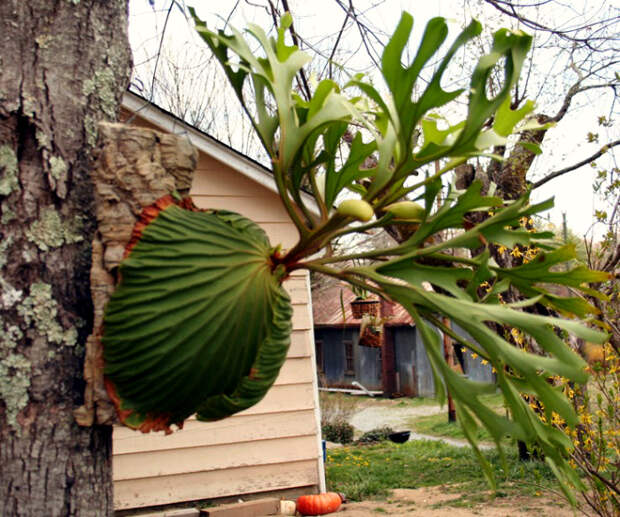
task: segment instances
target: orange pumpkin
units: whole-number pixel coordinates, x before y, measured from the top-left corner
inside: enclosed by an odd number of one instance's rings
[[[342,498],[338,493],[332,492],[326,492],[328,493],[300,496],[297,500],[297,511],[305,516],[311,516],[322,515],[334,512],[339,508],[342,502]]]

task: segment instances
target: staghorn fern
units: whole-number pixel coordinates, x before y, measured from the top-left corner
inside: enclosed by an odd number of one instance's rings
[[[290,304],[280,284],[287,274],[300,268],[323,273],[402,304],[414,319],[425,342],[441,400],[449,391],[456,403],[458,417],[492,484],[494,478],[475,441],[476,419],[485,426],[498,444],[505,434],[539,446],[567,492],[580,482],[566,461],[572,442],[560,431],[541,421],[520,394],[532,394],[543,403],[549,422],[554,411],[571,425],[578,420],[570,404],[546,379],[556,374],[584,383],[585,363],[557,336],[561,330],[591,342],[603,343],[606,335],[572,320],[534,315],[521,310],[537,302],[571,317],[587,318],[597,310],[580,298],[559,297],[545,289],[550,282],[594,293],[586,284],[606,280],[608,275],[581,267],[565,271],[552,268],[574,256],[572,247],[555,249],[548,245],[550,234],[519,230],[519,220],[553,206],[551,201],[530,206],[527,195],[511,202],[483,194],[479,182],[464,191],[451,190],[440,208],[433,210],[445,174],[471,157],[488,155],[487,148],[504,143],[512,132],[533,125],[523,119],[534,109],[531,102],[514,111],[510,105],[510,91],[516,83],[531,42],[529,35],[504,29],[496,31],[491,52],[480,59],[471,77],[467,115],[463,121],[440,130],[434,111],[456,99],[463,90],[445,91],[439,83],[454,54],[482,31],[475,20],[451,43],[428,84],[420,84],[419,73],[444,43],[448,33],[446,21],[438,17],[428,23],[415,58],[405,66],[402,61],[414,20],[405,12],[384,51],[381,70],[390,95],[384,96],[360,75],[343,86],[323,79],[308,102],[293,94],[293,79],[310,57],[284,41],[291,15],[284,15],[275,40],[254,24],[247,28],[257,52],[239,31],[214,33],[193,13],[197,30],[218,59],[270,157],[281,200],[299,232],[299,242],[283,256],[254,224],[232,213],[199,212],[171,203],[151,221],[121,267],[122,280],[106,311],[104,339],[107,383],[131,426],[162,429],[196,411],[200,419],[220,418],[258,402],[273,382],[286,353],[290,328]],[[439,336],[431,326],[438,327],[491,363],[512,417],[497,415],[479,398],[497,387],[477,383],[450,369],[439,352]],[[324,250],[333,239],[395,224],[411,224],[403,214],[391,211],[392,204],[413,192],[424,206],[416,212],[410,238],[395,247],[334,256]],[[490,246],[536,245],[543,250],[532,262],[510,269],[499,268],[491,257]],[[545,351],[545,357],[519,350],[489,328],[488,323],[511,326],[530,337]],[[492,69],[503,62],[504,86],[493,98],[487,98],[486,84]],[[520,304],[501,304],[501,294],[510,288],[518,290],[526,299]],[[415,180],[422,166],[441,159],[446,165],[433,175]],[[359,197],[339,212],[333,206],[345,189]],[[458,324],[472,339],[461,338],[442,323],[444,317]],[[466,216],[473,211],[489,211],[489,217],[473,227]],[[353,130],[346,157],[341,159],[343,136]],[[309,190],[317,206],[307,206],[301,189]],[[474,258],[463,258],[464,251],[481,250]],[[373,167],[363,167],[372,154],[376,159]],[[436,238],[451,229],[451,238]]]

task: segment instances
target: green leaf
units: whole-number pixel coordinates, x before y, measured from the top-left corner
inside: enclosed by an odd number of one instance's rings
[[[291,310],[290,301],[270,263],[271,247],[263,231],[249,220],[230,212],[193,212],[172,204],[164,209],[144,230],[140,239],[120,267],[121,282],[105,310],[103,341],[106,378],[113,383],[121,400],[121,409],[133,411],[133,423],[163,416],[168,423],[179,422],[198,410],[200,418],[213,419],[222,418],[252,405],[262,398],[274,381],[286,355],[291,331]]]
[[[441,178],[437,177],[429,183],[427,185],[424,193],[425,209],[427,217],[432,210],[436,199],[443,186]]]
[[[369,176],[372,172],[367,169],[360,169],[367,157],[371,155],[376,148],[376,142],[363,143],[361,133],[357,133],[351,143],[351,147],[346,161],[342,167],[336,172],[334,165],[336,157],[334,152],[326,173],[326,185],[325,202],[328,207],[332,206],[338,194],[345,188],[353,182]]]
[[[529,151],[536,155],[542,154],[542,150],[540,146],[540,145],[534,143],[526,142],[520,142],[519,145]]]
[[[508,278],[514,285],[520,289],[526,288],[536,283],[550,283],[569,286],[581,290],[587,290],[584,284],[603,282],[608,281],[611,277],[609,273],[591,270],[583,266],[578,266],[568,270],[551,270],[557,265],[575,258],[575,247],[572,243],[559,248],[547,253],[541,253],[534,259],[526,264],[508,269],[504,268],[493,268],[501,278]]]
[[[507,142],[507,138],[502,136],[498,134],[493,130],[487,130],[480,133],[476,139],[475,144],[475,148],[482,150],[497,146],[504,146]]]
[[[409,13],[403,12],[399,23],[393,35],[384,50],[382,57],[382,72],[386,82],[393,96],[396,109],[400,122],[394,121],[402,132],[403,140],[412,132],[416,122],[416,112],[411,97],[420,72],[423,67],[438,50],[448,34],[447,24],[443,18],[433,18],[428,23],[419,48],[410,67],[404,68],[401,63],[402,55],[410,36],[413,25],[413,18]],[[402,115],[408,114],[408,119]]]
[[[481,57],[471,79],[468,113],[465,127],[458,137],[452,152],[464,152],[472,149],[477,138],[486,121],[502,106],[518,78],[524,61],[531,44],[532,38],[520,31],[512,32],[506,29],[501,29],[495,33],[493,47],[491,53]],[[504,77],[503,86],[498,94],[492,99],[487,98],[486,89],[493,69],[501,58],[505,58]],[[499,126],[498,134],[502,134],[505,130],[503,123],[506,119],[505,115]],[[513,120],[509,120],[506,125],[510,125]]]
[[[410,245],[417,244],[427,238],[427,237],[447,228],[463,228],[465,221],[465,215],[471,211],[501,206],[502,202],[500,198],[495,197],[481,196],[482,183],[476,180],[467,190],[458,196],[456,200],[452,203],[448,201],[443,204],[437,213],[427,219],[425,223],[409,242]],[[439,180],[432,188],[426,191],[434,193],[437,188],[441,184]],[[480,242],[477,235],[473,237],[473,242],[472,246],[479,246]],[[427,210],[430,208],[429,203],[430,197],[426,199],[427,206]]]
[[[443,130],[438,129],[437,124],[438,117],[429,115],[420,121],[420,124],[422,128],[424,145],[417,154],[418,159],[423,156],[432,154],[432,151],[427,150],[427,147],[431,144],[435,144],[435,149],[439,149],[440,144],[445,144],[444,147],[450,147],[447,143],[448,136],[458,132],[464,127],[464,121],[448,127],[447,129]]]
[[[467,293],[457,284],[460,282],[467,282],[471,281],[473,274],[470,269],[462,268],[451,268],[436,266],[431,266],[417,263],[411,259],[405,259],[401,261],[391,261],[386,265],[377,268],[377,272],[390,277],[399,278],[413,285],[423,288],[423,283],[428,282],[432,285],[443,289],[456,297],[471,300]]]
[[[515,110],[511,109],[511,100],[510,96],[507,96],[503,103],[499,107],[496,113],[493,125],[494,132],[502,136],[507,137],[511,135],[518,123],[534,110],[535,106],[534,102],[530,100],[526,101],[522,107]]]
[[[450,62],[457,51],[469,41],[482,32],[482,25],[476,20],[472,20],[468,26],[464,29],[451,46],[433,75],[430,82],[420,98],[416,106],[417,116],[414,122],[415,124],[421,115],[432,109],[440,107],[455,99],[462,93],[462,89],[450,92],[444,91],[440,84],[442,77]],[[437,21],[441,26],[445,26],[445,20],[438,18],[433,18],[427,26],[427,32],[435,32],[436,28],[432,25]],[[425,44],[424,39],[421,46]],[[442,31],[443,27],[439,29]]]
[[[283,15],[280,20],[280,25],[283,30],[287,30],[288,29],[292,26],[293,20],[291,13],[287,11]]]

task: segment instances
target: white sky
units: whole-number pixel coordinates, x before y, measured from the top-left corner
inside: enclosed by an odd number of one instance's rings
[[[610,128],[599,127],[596,123],[598,115],[608,115],[611,91],[593,90],[579,95],[575,108],[558,126],[550,131],[544,141],[543,155],[535,161],[533,179],[575,163],[592,154],[605,143],[618,138],[620,133],[618,124]],[[533,202],[555,196],[556,207],[550,213],[550,218],[556,225],[561,226],[562,212],[567,212],[568,226],[580,236],[591,227],[595,200],[592,188],[595,169],[588,165],[555,179],[534,191]],[[458,35],[458,28],[469,16],[463,10],[461,0],[389,0],[373,12],[372,23],[389,34],[395,27],[402,9],[413,13],[415,21],[412,41],[418,40],[427,20],[438,15],[448,18],[452,23],[450,39]],[[155,56],[161,37],[164,20],[163,13],[169,5],[169,0],[155,0],[155,13],[147,0],[130,0],[130,38],[134,52],[134,61],[139,64],[146,55]],[[294,12],[297,32],[318,45],[323,44],[319,36],[337,32],[344,18],[343,11],[334,7],[334,0],[316,0],[309,2],[290,0]],[[195,6],[200,17],[206,20],[209,26],[222,26],[221,18],[226,16],[235,2],[211,2],[188,0],[189,4]],[[165,45],[181,48],[183,41],[194,36],[179,11],[175,11],[167,25]],[[230,23],[241,29],[248,21],[267,27],[272,21],[267,14],[249,6],[242,0]],[[499,28],[496,12],[488,7],[480,18],[484,25],[491,25],[494,30]],[[536,66],[543,68],[552,55],[543,51],[533,56]],[[590,10],[605,0],[571,2],[571,7],[583,4]],[[589,131],[600,133],[600,143],[588,144],[585,137]],[[554,104],[553,84],[544,84],[549,93],[543,101]],[[567,19],[577,15],[568,8],[556,14]],[[598,161],[599,165],[610,165],[613,157],[609,154]],[[363,68],[367,63],[358,63],[353,60],[346,65]],[[370,0],[357,0],[356,5],[371,5]],[[552,106],[547,111],[552,114],[556,108]]]

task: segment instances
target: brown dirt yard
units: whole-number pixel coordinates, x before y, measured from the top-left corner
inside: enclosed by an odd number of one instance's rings
[[[535,516],[540,517],[573,517],[577,514],[558,496],[557,501],[546,496],[540,497],[497,497],[472,506],[462,507],[450,505],[450,501],[458,499],[460,495],[456,492],[450,492],[444,487],[426,487],[417,489],[397,489],[385,500],[370,500],[344,504],[338,513],[346,517],[377,517],[381,515],[389,515],[395,517],[421,516],[428,517],[470,517],[474,516],[495,517]]]

